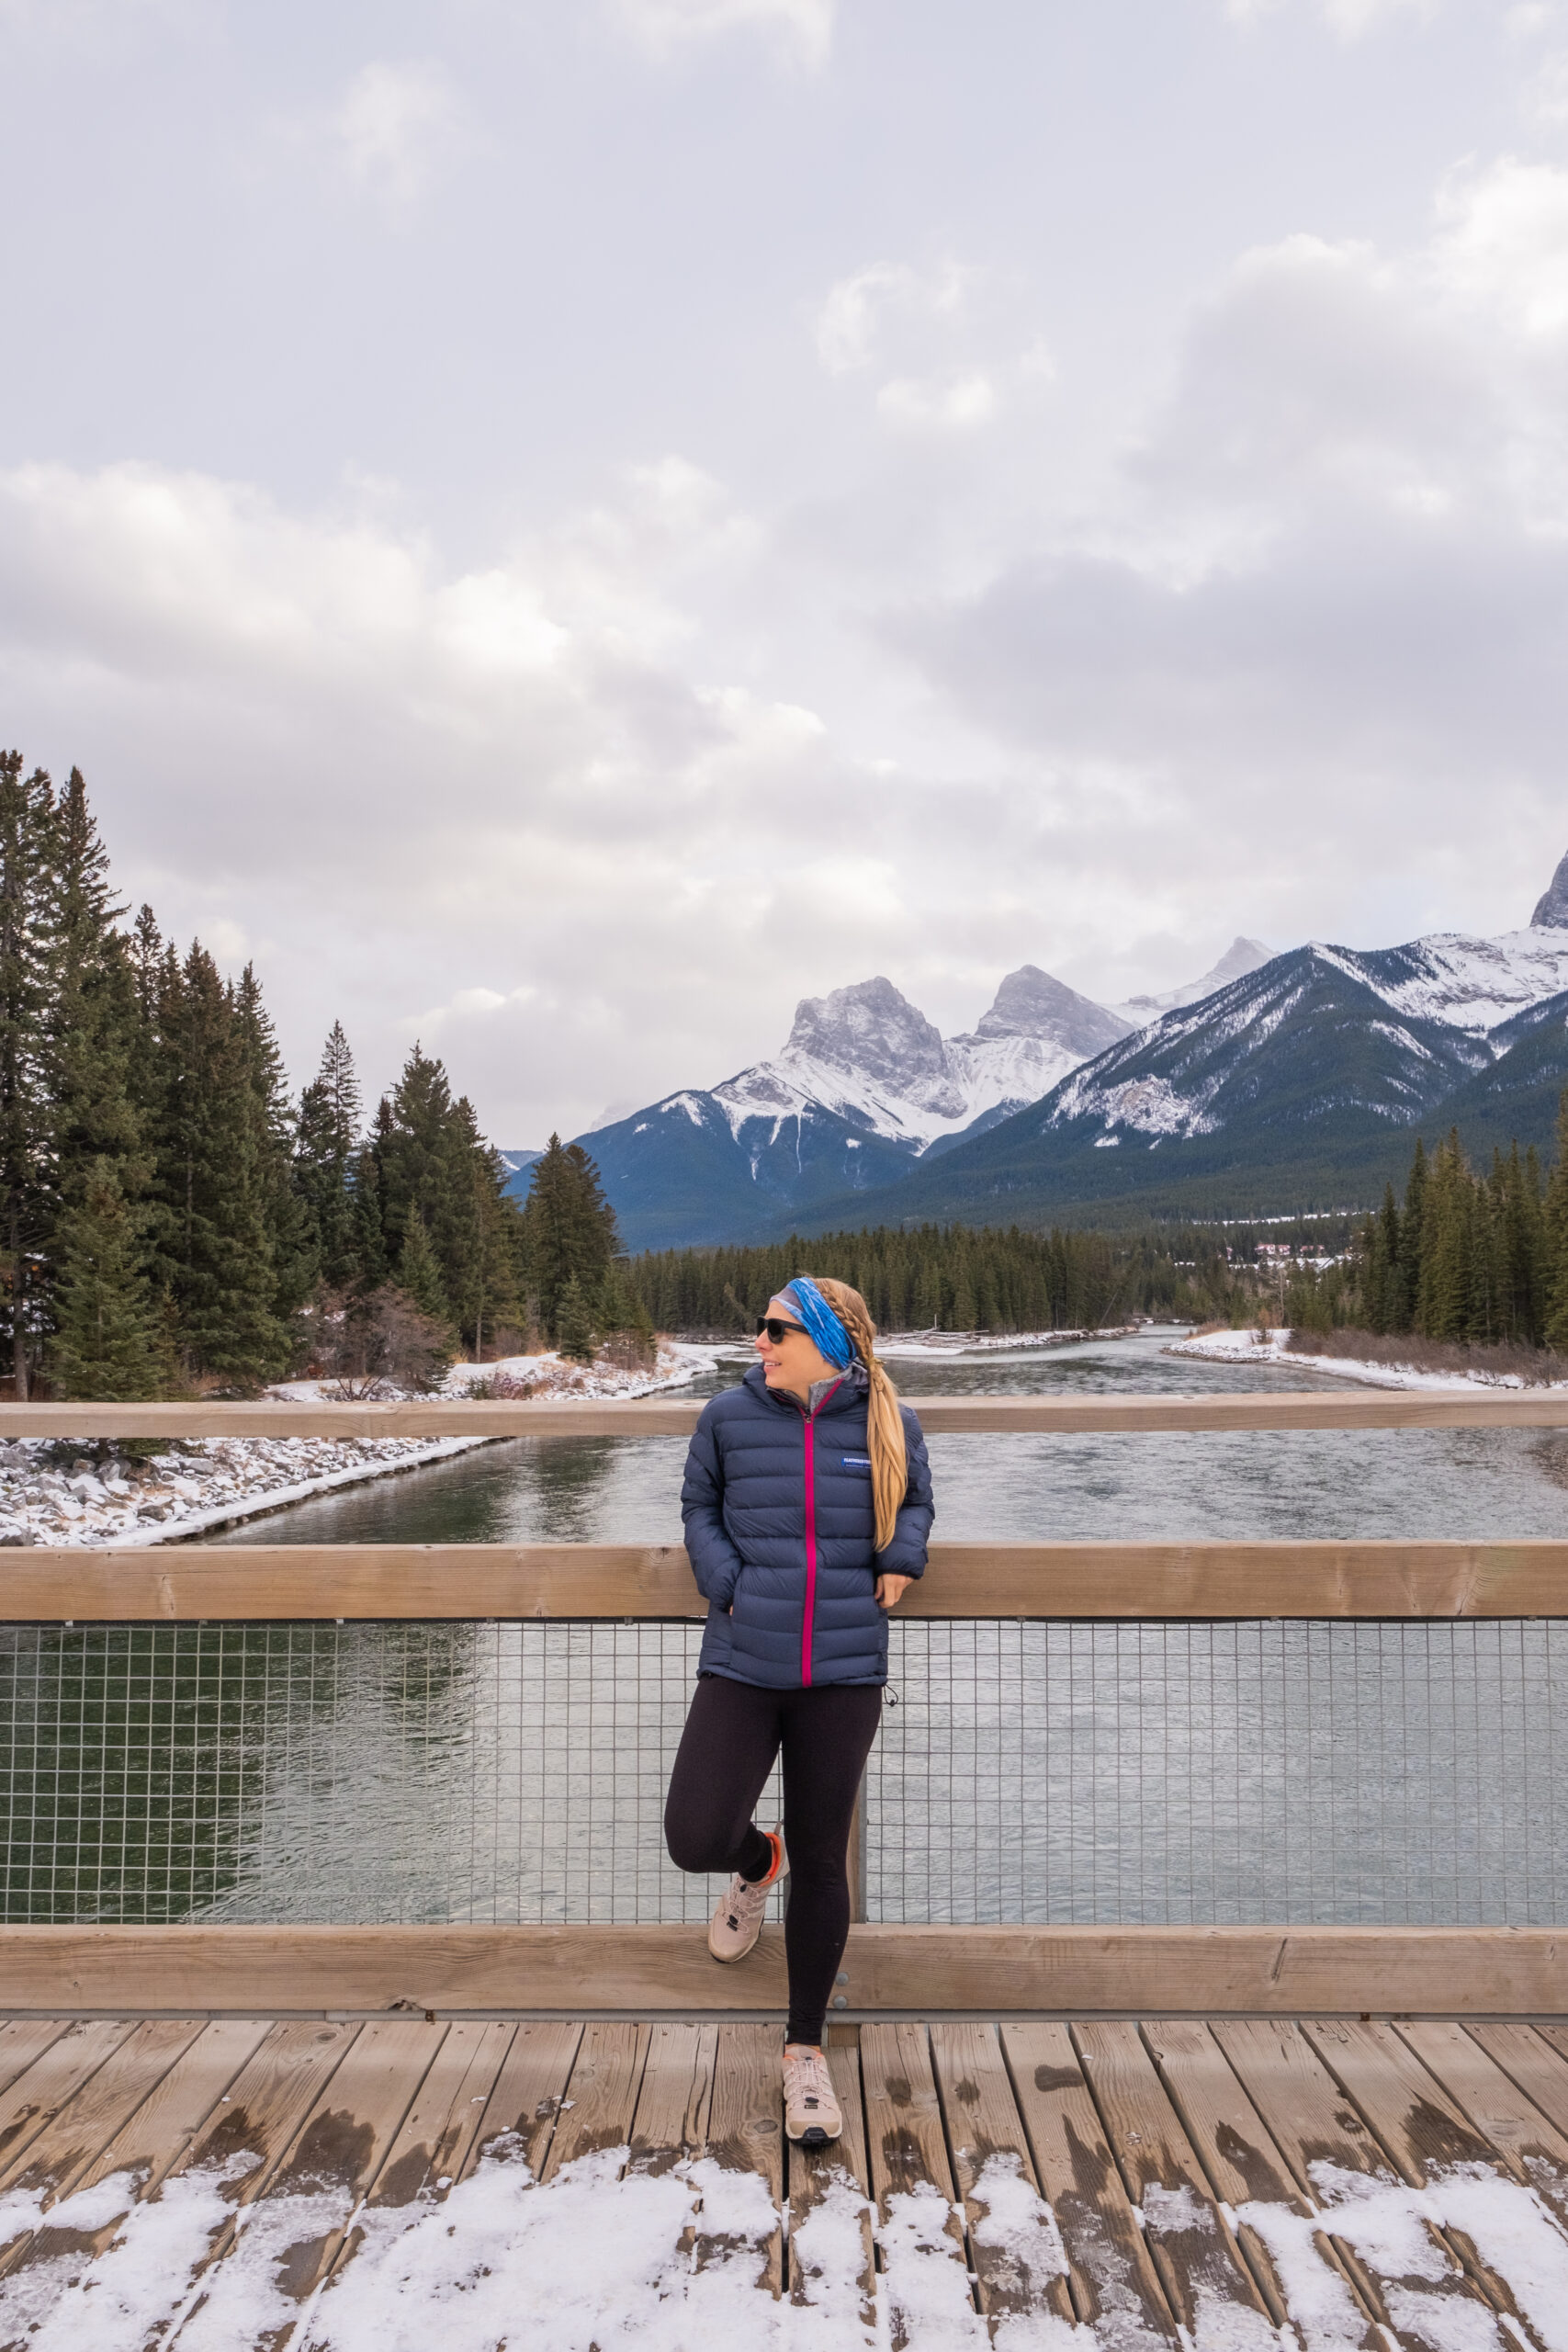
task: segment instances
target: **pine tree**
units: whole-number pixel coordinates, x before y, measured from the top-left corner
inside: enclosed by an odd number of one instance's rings
[[[556,1343],[562,1356],[586,1363],[592,1362],[596,1350],[597,1335],[590,1301],[581,1278],[573,1272],[561,1286],[556,1300]]]
[[[428,1317],[446,1328],[450,1322],[450,1309],[442,1286],[440,1272],[423,1216],[416,1210],[407,1219],[396,1275],[397,1285]]]
[[[1427,1338],[1461,1341],[1471,1336],[1475,1242],[1472,1186],[1455,1130],[1435,1154],[1422,1207],[1421,1264],[1415,1328]]]
[[[1568,1353],[1568,1089],[1560,1097],[1556,1135],[1556,1157],[1548,1182],[1542,1217],[1542,1246],[1543,1340],[1549,1347]]]
[[[28,1396],[30,1358],[47,1312],[46,1253],[59,1212],[56,1148],[56,1090],[51,1019],[60,991],[62,949],[60,925],[57,814],[51,779],[39,769],[24,779],[20,752],[0,753],[0,1249],[4,1261],[12,1368],[18,1402]]]
[[[152,1224],[156,1274],[172,1297],[181,1352],[190,1372],[248,1387],[281,1374],[292,1360],[292,1334],[279,1314],[276,1118],[268,1100],[266,1036],[257,1022],[253,989],[247,1001],[224,985],[210,956],[197,942],[183,964],[167,949],[160,975],[158,1014],[159,1098],[154,1136],[157,1171]]]
[[[1399,1228],[1397,1282],[1394,1294],[1395,1316],[1389,1327],[1393,1332],[1407,1332],[1416,1329],[1417,1303],[1421,1293],[1429,1171],[1423,1140],[1417,1136]]]
[[[331,1290],[353,1288],[361,1276],[362,1260],[355,1190],[355,1170],[360,1115],[360,1094],[350,1047],[340,1021],[334,1023],[324,1047],[317,1078],[301,1092],[294,1140],[294,1184],[306,1205],[320,1278]]]
[[[531,1170],[531,1187],[523,1219],[523,1258],[526,1285],[536,1302],[539,1319],[547,1334],[557,1338],[561,1299],[569,1281],[576,1280],[585,1302],[598,1297],[612,1261],[621,1253],[614,1212],[604,1199],[598,1168],[581,1144],[563,1145],[553,1133],[547,1149]]]
[[[86,1173],[76,1204],[62,1215],[55,1238],[57,1271],[55,1325],[47,1357],[55,1385],[64,1397],[116,1402],[159,1396],[167,1385],[161,1321],[149,1294],[136,1220],[122,1193],[117,1161],[100,1158]]]

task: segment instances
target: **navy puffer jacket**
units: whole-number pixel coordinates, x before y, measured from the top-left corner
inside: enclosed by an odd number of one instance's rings
[[[903,1406],[909,1479],[892,1540],[881,1554],[874,1551],[874,1513],[867,1435],[867,1374],[858,1363],[821,1399],[812,1416],[788,1393],[769,1391],[761,1363],[739,1385],[707,1402],[687,1456],[682,1494],[686,1548],[709,1611],[697,1671],[781,1690],[831,1683],[881,1683],[886,1680],[887,1618],[874,1596],[878,1573],[921,1577],[933,1512],[930,1467],[918,1419]]]

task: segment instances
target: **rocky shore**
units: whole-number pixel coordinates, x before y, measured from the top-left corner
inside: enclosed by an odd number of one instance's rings
[[[149,1458],[54,1441],[16,1441],[0,1445],[0,1547],[43,1545],[81,1548],[118,1547],[177,1541],[347,1485],[416,1468],[496,1440],[471,1435],[445,1438],[326,1439],[302,1436],[181,1442]],[[446,1387],[457,1396],[480,1385],[505,1396],[634,1396],[683,1385],[714,1362],[714,1349],[662,1340],[654,1364],[644,1369],[570,1364],[553,1354],[507,1360],[503,1364],[454,1366]],[[321,1398],[323,1384],[299,1381],[271,1393],[305,1405]]]

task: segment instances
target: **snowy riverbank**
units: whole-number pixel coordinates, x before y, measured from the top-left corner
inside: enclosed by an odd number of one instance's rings
[[[349,1485],[411,1470],[495,1441],[476,1435],[444,1438],[331,1439],[302,1437],[188,1441],[143,1462],[50,1441],[17,1441],[0,1446],[0,1546],[121,1547],[177,1541]],[[502,1363],[453,1366],[446,1392],[461,1396],[475,1382],[512,1382],[536,1396],[637,1396],[683,1385],[713,1364],[716,1349],[666,1340],[649,1370],[579,1365],[551,1354],[510,1359]],[[285,1402],[319,1402],[332,1384],[297,1381],[268,1392]]]
[[[1002,1334],[976,1331],[959,1333],[937,1330],[891,1333],[878,1336],[875,1352],[884,1357],[957,1359],[985,1353],[1037,1351],[1094,1340],[1118,1340],[1133,1336],[1141,1326],[1065,1329]]]
[[[1292,1352],[1288,1347],[1289,1329],[1271,1330],[1265,1344],[1252,1328],[1216,1331],[1168,1344],[1162,1353],[1224,1363],[1276,1366],[1303,1374],[1316,1372],[1373,1386],[1406,1390],[1450,1391],[1477,1386],[1521,1389],[1527,1385],[1517,1374],[1484,1371],[1434,1373],[1408,1365],[1374,1363],[1355,1357]]]

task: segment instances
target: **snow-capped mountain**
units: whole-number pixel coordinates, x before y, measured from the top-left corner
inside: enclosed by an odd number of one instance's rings
[[[1134,1026],[1141,1028],[1166,1012],[1203,1000],[1234,979],[1240,978],[1269,961],[1274,952],[1259,941],[1238,935],[1217,963],[1200,978],[1162,994],[1135,996],[1112,1009]]]
[[[782,1051],[709,1089],[683,1090],[586,1136],[629,1247],[641,1248],[714,1239],[747,1227],[774,1205],[802,1213],[821,1198],[860,1193],[899,1178],[915,1159],[983,1129],[1044,1094],[1061,1075],[1129,1032],[1129,1023],[1030,965],[1008,975],[975,1031],[948,1039],[883,976],[801,1001]]]
[[[743,1071],[712,1090],[737,1135],[754,1117],[792,1118],[808,1106],[822,1106],[855,1126],[918,1150],[1039,1099],[1060,1076],[1127,1033],[1132,1024],[1030,965],[1007,976],[975,1031],[947,1040],[889,981],[880,977],[800,1002],[789,1037],[779,1057]]]
[[[1528,929],[1490,940],[1446,933],[1373,953],[1317,943],[1273,958],[1192,1004],[1177,1006],[1069,1073],[1042,1101],[899,1181],[897,1217],[1042,1216],[1117,1198],[1235,1215],[1368,1199],[1408,1162],[1413,1128],[1460,1123],[1472,1149],[1550,1143],[1558,1093],[1568,1074],[1568,859]]]

